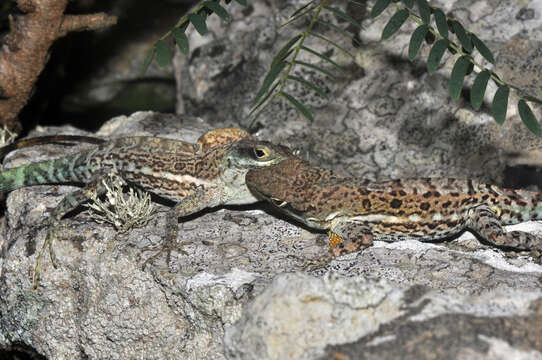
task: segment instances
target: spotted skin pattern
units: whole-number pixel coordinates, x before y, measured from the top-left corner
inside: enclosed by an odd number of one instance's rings
[[[407,179],[373,182],[364,179],[344,177],[330,170],[312,167],[302,160],[291,158],[269,168],[251,169],[246,176],[247,187],[259,197],[269,201],[291,216],[311,227],[328,230],[330,235],[330,251],[334,257],[370,246],[373,240],[396,241],[411,239],[425,241],[451,237],[465,230],[474,232],[493,245],[523,250],[542,251],[542,240],[531,234],[519,231],[505,232],[503,226],[542,218],[542,193],[528,191],[505,189],[471,180],[436,178]]]
[[[52,212],[45,225],[50,229],[38,257],[34,277],[34,286],[37,286],[42,252],[48,247],[54,265],[54,254],[52,245],[55,231],[62,217],[74,209],[89,198],[91,193],[104,194],[109,173],[115,174],[126,183],[135,186],[159,196],[177,202],[167,215],[166,244],[172,244],[178,236],[178,218],[195,213],[205,208],[228,204],[248,204],[258,201],[245,185],[245,173],[251,168],[271,166],[292,155],[289,149],[263,141],[254,140],[247,132],[239,129],[227,128],[208,131],[194,145],[183,141],[153,137],[129,137],[106,141],[88,150],[56,159],[32,163],[0,172],[0,191],[9,191],[26,186],[40,184],[76,183],[85,184],[83,188],[67,195]],[[26,147],[29,143],[44,144],[43,140],[33,140],[33,142],[21,142],[16,148]]]

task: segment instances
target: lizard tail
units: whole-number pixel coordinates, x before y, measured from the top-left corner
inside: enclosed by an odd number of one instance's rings
[[[9,153],[15,150],[28,147],[37,145],[50,144],[55,144],[74,145],[78,143],[104,144],[105,140],[99,138],[86,136],[72,135],[54,135],[50,136],[44,136],[26,139],[22,139],[0,148],[0,159],[2,159]]]
[[[542,220],[542,193],[533,191],[513,189],[505,189],[492,185],[487,185],[487,192],[482,192],[487,199],[482,198],[487,205],[495,211],[503,224],[507,225],[532,220]]]
[[[55,159],[32,163],[9,169],[0,173],[0,191],[10,191],[22,187],[32,185],[56,183],[83,182],[92,177],[93,172],[87,161],[86,152],[81,152],[73,155]]]

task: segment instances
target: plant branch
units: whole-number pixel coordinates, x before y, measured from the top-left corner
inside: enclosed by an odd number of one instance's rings
[[[0,123],[15,131],[20,130],[20,125],[17,120],[17,116],[30,97],[35,82],[45,66],[49,56],[49,49],[55,40],[64,36],[69,32],[74,31],[98,29],[115,24],[117,20],[116,16],[111,16],[101,13],[89,15],[64,15],[65,10],[68,0],[18,0],[17,5],[24,14],[16,17],[10,16],[10,32],[6,36],[0,51]]]

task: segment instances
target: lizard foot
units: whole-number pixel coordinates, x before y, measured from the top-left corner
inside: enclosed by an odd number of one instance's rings
[[[162,244],[151,246],[144,247],[141,249],[141,253],[148,251],[158,251],[152,255],[144,261],[142,266],[142,270],[146,270],[145,269],[148,264],[152,262],[165,252],[167,253],[166,257],[166,261],[169,263],[172,250],[177,250],[184,255],[189,255],[183,248],[183,247],[192,243],[191,241],[186,241],[179,244],[173,244],[169,242],[166,244]]]
[[[33,289],[36,290],[39,283],[39,275],[41,263],[41,259],[47,247],[48,248],[50,257],[52,263],[54,268],[57,268],[56,256],[53,247],[53,242],[56,236],[56,229],[54,225],[51,225],[53,228],[48,230],[45,240],[38,254],[34,271],[33,278]]]

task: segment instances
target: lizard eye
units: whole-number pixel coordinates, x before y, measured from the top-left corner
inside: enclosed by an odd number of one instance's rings
[[[255,148],[254,149],[254,153],[257,159],[261,159],[261,160],[265,159],[269,157],[271,153],[269,149],[266,147],[257,147]]]

